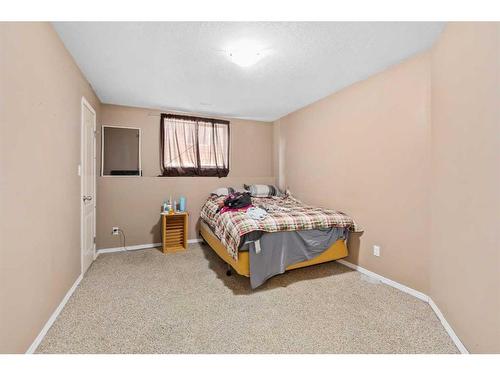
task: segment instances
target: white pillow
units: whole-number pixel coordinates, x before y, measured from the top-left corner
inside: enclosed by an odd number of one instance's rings
[[[235,192],[235,189],[231,187],[220,187],[211,192],[211,195],[223,196],[228,195]]]

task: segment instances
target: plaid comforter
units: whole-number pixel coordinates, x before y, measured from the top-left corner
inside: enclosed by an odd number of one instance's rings
[[[353,219],[341,212],[304,205],[296,199],[290,196],[258,198],[252,197],[252,205],[265,209],[269,213],[263,220],[255,220],[251,218],[244,211],[234,212],[217,213],[218,206],[226,197],[211,196],[201,209],[201,218],[212,227],[216,235],[226,247],[233,259],[238,259],[238,250],[242,236],[253,231],[275,232],[284,231],[292,231],[316,229],[324,229],[334,227],[342,227],[354,231],[358,230]]]

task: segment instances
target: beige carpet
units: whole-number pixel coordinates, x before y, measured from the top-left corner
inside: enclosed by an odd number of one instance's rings
[[[456,349],[428,304],[393,288],[373,281],[335,262],[295,270],[273,278],[255,292],[250,289],[248,279],[240,276],[226,277],[224,263],[205,245],[193,245],[185,252],[166,256],[154,249],[100,255],[88,271],[78,288],[38,348],[38,353],[457,353]]]

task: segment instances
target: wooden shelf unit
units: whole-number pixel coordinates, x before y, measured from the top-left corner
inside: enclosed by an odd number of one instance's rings
[[[171,214],[162,213],[162,233],[163,253],[171,253],[186,250],[187,248],[188,215],[188,212],[179,212]]]

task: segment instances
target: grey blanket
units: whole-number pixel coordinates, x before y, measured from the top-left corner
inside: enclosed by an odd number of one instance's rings
[[[286,268],[293,264],[314,258],[330,247],[334,243],[339,239],[347,239],[348,231],[344,228],[331,228],[327,229],[319,229],[300,231],[296,231],[264,233],[259,237],[261,252],[256,253],[256,246],[255,242],[249,242],[250,262],[250,279],[252,289],[257,288],[274,275],[284,273]],[[248,238],[245,240],[256,240],[256,238]]]

